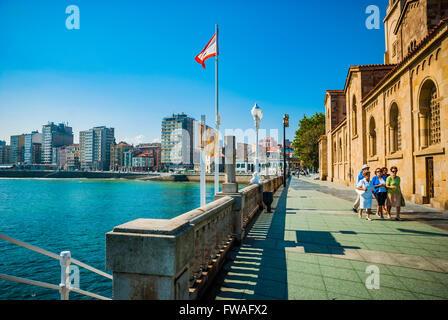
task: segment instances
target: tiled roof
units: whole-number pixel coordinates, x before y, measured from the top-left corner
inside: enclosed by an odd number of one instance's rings
[[[378,82],[378,83],[362,100],[362,102],[366,101],[380,86],[386,82],[389,77],[405,63],[419,51],[423,46],[424,45],[435,36],[448,21],[448,18],[447,18],[440,20],[439,24],[434,27],[428,34],[414,49],[405,56],[401,62],[396,65],[395,66],[390,72],[386,74],[384,78]]]

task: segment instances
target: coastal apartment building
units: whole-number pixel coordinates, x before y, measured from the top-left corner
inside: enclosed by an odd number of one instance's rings
[[[10,137],[10,142],[9,163],[11,164],[17,164],[22,163],[24,162],[25,144],[25,136],[26,135],[23,134],[19,135],[14,135]]]
[[[194,119],[189,117],[185,113],[173,114],[172,116],[164,118],[162,122],[161,143],[161,164],[168,169],[193,169],[194,165],[193,165]]]
[[[340,90],[328,90],[325,95],[326,133],[319,139],[320,178],[348,185],[353,186],[363,164],[368,164],[372,171],[379,167],[398,166],[402,192],[406,199],[419,204],[427,204],[440,209],[448,209],[448,172],[446,168],[448,161],[448,74],[448,0],[390,0],[384,22],[386,49],[383,64],[349,66],[344,88]]]
[[[80,165],[79,144],[73,144],[66,147],[66,165],[65,169],[68,170],[78,170],[80,169]]]
[[[5,144],[0,145],[0,164],[9,164],[10,156],[10,146]]]
[[[132,158],[132,170],[138,172],[144,172],[148,171],[154,166],[154,162],[152,154],[148,153],[142,153]]]
[[[151,167],[152,169],[157,171],[161,169],[161,143],[147,143],[143,144],[140,144],[135,147],[138,151],[139,152],[150,155],[152,159]]]
[[[52,157],[52,164],[56,166],[59,169],[64,169],[66,168],[67,158],[67,152],[66,150],[67,146],[60,146],[62,147],[53,148]]]
[[[65,146],[73,144],[73,137],[72,128],[62,123],[56,125],[52,122],[47,123],[49,124],[43,126],[42,133],[42,151],[41,162],[44,164],[53,164],[54,157],[53,156],[53,150],[58,147]]]
[[[124,142],[121,142],[117,144],[116,143],[112,143],[110,147],[111,148],[110,153],[110,170],[113,171],[118,171],[125,170],[126,167],[125,164],[124,154],[129,151],[133,151],[133,146],[128,144]]]
[[[38,131],[33,131],[33,132],[29,134],[25,134],[24,151],[24,163],[27,164],[40,164],[41,162],[42,144],[42,134],[37,132]]]
[[[100,126],[84,131],[80,131],[79,140],[80,165],[82,170],[89,171],[104,171],[110,169],[111,145],[115,142],[114,132],[114,128],[108,128],[104,126]]]

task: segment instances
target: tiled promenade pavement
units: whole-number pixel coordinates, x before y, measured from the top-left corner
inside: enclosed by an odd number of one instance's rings
[[[289,187],[277,194],[275,213],[271,214],[264,212],[259,215],[244,242],[229,255],[232,260],[225,267],[214,293],[216,299],[287,299],[291,300],[326,299],[378,299],[382,300],[403,299],[448,299],[448,231],[423,223],[408,219],[404,221],[380,220],[375,216],[373,221],[360,220],[351,210],[353,202],[319,191],[320,184],[311,180],[292,178]],[[379,289],[367,289],[366,281],[370,274],[366,274],[366,268],[373,265],[379,268]],[[435,211],[428,209],[429,214]],[[325,188],[331,188],[329,183]]]

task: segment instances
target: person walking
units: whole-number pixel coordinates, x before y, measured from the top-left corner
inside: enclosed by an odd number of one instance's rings
[[[359,174],[358,175],[355,187],[356,186],[357,186],[360,181],[364,179],[364,175],[362,174],[366,171],[369,171],[370,168],[366,163],[362,168]],[[360,208],[360,196],[361,195],[357,194],[357,197],[355,202],[353,206],[353,210],[356,214],[358,211],[359,206]]]
[[[388,173],[388,169],[387,167],[383,167],[382,170],[383,175],[385,180],[387,180],[387,178],[391,175],[389,174]],[[386,197],[386,202],[384,206],[383,207],[383,211],[388,213],[388,217],[390,217],[390,213],[388,211],[387,207],[388,201],[388,200]]]
[[[386,184],[388,200],[387,207],[389,217],[390,215],[392,206],[396,208],[396,216],[395,220],[401,221],[400,214],[402,203],[402,197],[400,183],[401,185],[401,178],[397,174],[399,169],[395,166],[390,168],[391,174],[387,179]]]
[[[374,188],[374,192],[376,199],[378,203],[377,214],[381,219],[384,219],[383,212],[383,208],[385,205],[387,197],[387,193],[386,182],[387,178],[383,175],[383,171],[380,167],[375,170],[375,175],[372,179],[372,183]],[[391,219],[390,214],[387,210],[388,219]]]
[[[366,216],[367,216],[366,220],[371,221],[370,214],[371,214],[371,210],[373,194],[373,190],[374,188],[372,183],[370,180],[370,171],[364,171],[363,173],[363,177],[364,177],[357,185],[356,189],[360,191],[361,192],[357,192],[360,194],[360,203],[359,218],[362,218],[362,213],[365,208],[366,211]]]

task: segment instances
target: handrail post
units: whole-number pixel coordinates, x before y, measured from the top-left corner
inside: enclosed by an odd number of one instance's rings
[[[69,300],[70,286],[70,280],[69,276],[71,259],[71,255],[70,251],[64,251],[60,253],[61,260],[60,258],[61,274],[61,282],[59,286],[60,288],[60,292],[61,300]]]

